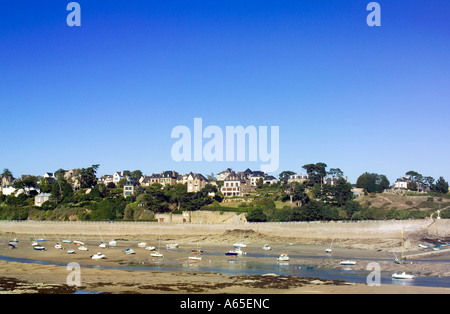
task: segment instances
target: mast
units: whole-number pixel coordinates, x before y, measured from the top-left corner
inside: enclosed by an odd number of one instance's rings
[[[401,232],[402,236],[402,257],[401,258],[403,263],[404,258],[403,249],[404,245],[403,232],[404,231]]]

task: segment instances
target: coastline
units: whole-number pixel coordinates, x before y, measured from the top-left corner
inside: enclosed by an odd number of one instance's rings
[[[0,255],[31,260],[26,263],[0,261],[0,282],[22,281],[20,285],[0,286],[0,293],[45,293],[44,285],[50,285],[55,293],[73,293],[73,288],[69,289],[65,284],[69,272],[66,266],[70,261],[81,264],[81,287],[74,289],[85,292],[167,294],[309,294],[369,294],[450,293],[450,288],[411,286],[384,284],[372,287],[365,284],[352,283],[291,275],[275,275],[270,273],[253,275],[230,275],[218,273],[215,266],[227,263],[224,253],[231,248],[232,243],[244,241],[249,246],[245,249],[249,254],[239,259],[250,263],[257,260],[275,264],[275,256],[285,252],[290,254],[292,268],[296,265],[310,265],[318,269],[328,269],[339,268],[339,260],[354,259],[359,262],[352,268],[356,270],[365,270],[370,261],[377,261],[384,272],[408,272],[420,277],[450,277],[449,252],[444,251],[438,255],[429,257],[427,261],[411,260],[401,265],[393,263],[393,251],[399,252],[399,240],[387,237],[383,239],[341,239],[334,242],[332,255],[325,254],[325,248],[330,246],[329,240],[308,239],[291,237],[272,236],[258,232],[239,229],[239,225],[232,226],[233,229],[220,234],[199,235],[195,232],[179,235],[164,234],[118,233],[113,237],[118,240],[117,248],[99,249],[100,236],[86,236],[78,232],[61,235],[50,224],[45,224],[46,252],[32,250],[30,238],[36,238],[35,231],[15,233],[0,231]],[[165,243],[178,242],[181,249],[164,251],[165,257],[163,263],[166,268],[140,270],[139,267],[159,265],[160,262],[150,257],[149,252],[136,246],[139,241],[147,241],[148,245],[165,247]],[[56,242],[60,243],[65,237],[86,242],[89,252],[78,251],[73,255],[68,255],[64,251],[53,248]],[[199,248],[205,251],[201,271],[193,265],[178,271],[173,269],[185,264],[190,250]],[[14,236],[20,241],[16,249],[9,249],[7,243]],[[108,257],[104,260],[92,260],[88,256],[101,252]],[[137,252],[133,255],[125,255],[122,250],[131,247]],[[263,251],[262,246],[269,242],[273,250],[267,252]],[[32,260],[49,262],[46,264],[35,264]],[[67,248],[77,248],[72,244],[63,244]],[[410,247],[406,252],[411,253],[418,250]],[[125,268],[130,265],[138,267]]]

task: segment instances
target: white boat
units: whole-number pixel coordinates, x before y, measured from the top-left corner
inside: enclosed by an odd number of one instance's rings
[[[100,252],[99,252],[96,254],[91,256],[91,259],[104,259],[107,257],[104,255]]]
[[[34,241],[30,244],[33,246],[38,246],[39,245],[37,241]]]
[[[124,253],[129,255],[130,254],[135,254],[134,250],[130,248],[129,248],[127,249],[126,249],[123,251]]]
[[[75,250],[74,249],[70,249],[66,252],[69,254],[75,254]]]
[[[136,245],[139,247],[144,247],[144,249],[147,245],[147,243],[145,242],[140,242]]]
[[[419,244],[419,247],[422,248],[428,248],[431,246],[429,244],[425,245]]]
[[[407,279],[407,280],[415,278],[414,277],[414,275],[410,274],[412,275],[407,274],[404,272],[400,274],[394,273],[392,276],[393,279]]]
[[[109,246],[113,247],[117,246],[117,241],[116,240],[112,240],[110,241],[109,242]]]
[[[191,254],[188,258],[189,261],[201,261],[202,259],[202,254],[198,253],[193,253],[195,254]]]
[[[288,255],[283,253],[284,254],[280,254],[280,256],[276,259],[279,261],[288,261],[290,260]]]
[[[98,246],[101,248],[107,248],[107,246],[104,242],[100,242],[102,243]]]
[[[46,248],[40,245],[37,245],[32,248],[35,250],[42,251],[46,250],[44,249]]]
[[[56,243],[55,248],[58,249],[63,249],[62,245],[58,243]]]
[[[155,257],[161,258],[165,256],[161,253],[157,251],[156,251],[152,253],[151,252],[150,256]]]
[[[88,251],[88,248],[86,246],[82,245],[78,247],[78,249],[84,251]]]
[[[73,241],[73,244],[80,246],[84,246],[86,244],[84,242],[80,241]]]
[[[269,244],[265,244],[262,248],[264,250],[271,250],[271,248]]]
[[[233,244],[233,247],[239,248],[243,248],[247,247],[247,245],[243,243],[237,243]]]
[[[340,265],[356,265],[356,261],[346,260],[347,261],[342,261],[341,260]]]
[[[168,243],[170,244],[166,244],[166,249],[175,249],[179,247],[180,246],[176,243]]]
[[[149,246],[145,247],[145,249],[151,251],[155,251],[156,249],[156,247],[152,246]]]

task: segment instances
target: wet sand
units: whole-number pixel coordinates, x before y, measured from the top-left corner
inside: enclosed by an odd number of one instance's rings
[[[384,284],[378,287],[370,287],[364,284],[350,284],[345,282],[293,276],[257,275],[228,275],[198,270],[198,263],[189,263],[188,257],[192,249],[205,250],[200,266],[214,268],[229,263],[229,259],[224,253],[230,249],[232,244],[244,239],[248,246],[243,250],[248,254],[235,258],[237,265],[241,260],[250,263],[256,260],[267,263],[276,263],[276,257],[282,253],[287,253],[291,258],[289,265],[308,265],[318,268],[338,268],[341,260],[352,259],[358,262],[351,268],[365,270],[369,262],[376,261],[380,264],[382,271],[400,272],[405,271],[420,276],[450,276],[449,262],[438,262],[450,259],[448,252],[432,258],[437,261],[414,261],[401,265],[393,264],[393,254],[386,250],[374,250],[349,247],[348,243],[334,245],[332,254],[326,254],[325,249],[330,245],[325,243],[307,243],[283,239],[272,239],[271,251],[263,251],[262,247],[269,239],[254,234],[246,236],[228,234],[218,238],[185,236],[176,240],[180,247],[174,250],[166,250],[164,245],[175,241],[172,237],[157,238],[153,236],[146,239],[132,236],[118,240],[118,247],[104,249],[99,247],[100,238],[85,239],[70,237],[70,240],[83,240],[90,251],[80,251],[75,244],[62,244],[62,238],[58,237],[48,238],[41,244],[46,247],[46,251],[36,251],[32,249],[30,237],[23,235],[18,237],[19,243],[16,249],[9,249],[7,244],[12,236],[0,236],[0,255],[49,262],[53,265],[45,265],[0,261],[0,293],[45,293],[45,286],[50,285],[48,291],[70,293],[71,289],[65,285],[67,277],[70,273],[66,266],[69,262],[75,262],[81,265],[81,290],[114,293],[196,293],[271,294],[286,293],[290,294],[303,293],[450,293],[450,288],[437,288],[391,285]],[[137,246],[138,241],[145,241],[149,245],[161,248],[164,258],[160,259],[151,257],[150,252]],[[157,270],[124,269],[130,265],[137,267],[145,267],[162,266]],[[89,256],[101,252],[106,255],[106,259],[92,260]],[[122,252],[127,248],[132,248],[136,254],[127,255]],[[53,248],[57,241],[64,246],[64,250]],[[183,270],[174,271],[165,267],[183,267]],[[67,254],[67,249],[74,249],[76,254]],[[95,268],[83,267],[97,265],[106,268]],[[19,285],[12,284],[14,280],[21,281]]]

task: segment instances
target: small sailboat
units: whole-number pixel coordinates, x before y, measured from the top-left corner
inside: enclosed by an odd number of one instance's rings
[[[176,249],[180,246],[176,243],[168,243],[170,244],[166,244],[166,249]]]
[[[332,251],[332,247],[334,240],[333,238],[331,245],[329,245],[331,246],[324,251],[327,253],[331,253]]]
[[[407,280],[414,279],[414,275],[407,274],[404,272],[399,274],[395,273],[392,276],[393,279],[405,279]]]
[[[145,242],[140,242],[136,245],[139,247],[143,247],[143,248],[147,247],[147,243]]]
[[[340,264],[341,265],[349,266],[356,265],[356,261],[348,260],[344,261],[341,261]]]
[[[35,250],[42,251],[46,250],[44,249],[46,248],[40,245],[35,245],[37,246],[33,246],[34,251]]]
[[[156,247],[152,246],[149,246],[145,247],[146,250],[151,251],[155,251],[156,249]]]
[[[37,241],[32,241],[31,245],[34,246],[38,246],[39,245]]]
[[[63,249],[62,245],[58,243],[55,244],[55,249]]]
[[[247,247],[247,245],[241,242],[237,243],[235,243],[234,242],[233,247],[239,248],[243,248]]]
[[[265,244],[262,248],[264,250],[271,250],[271,248],[269,244]]]
[[[133,254],[135,254],[134,250],[130,248],[128,248],[123,251],[123,252],[128,255]]]
[[[107,248],[107,247],[106,243],[102,242],[101,243],[99,246],[101,248]]]
[[[277,261],[289,261],[290,259],[288,255],[284,253],[282,253],[278,258],[277,256]]]
[[[67,249],[67,254],[75,254],[75,250],[73,249],[69,249],[68,251]]]
[[[91,259],[95,259],[96,260],[101,259],[105,259],[106,257],[105,255],[100,252],[99,252],[96,254],[91,256]]]
[[[86,246],[82,245],[78,247],[78,249],[84,251],[88,251],[88,248]]]
[[[76,240],[72,242],[74,243],[73,244],[77,245],[78,246],[84,246],[85,244],[85,243],[81,241]]]

